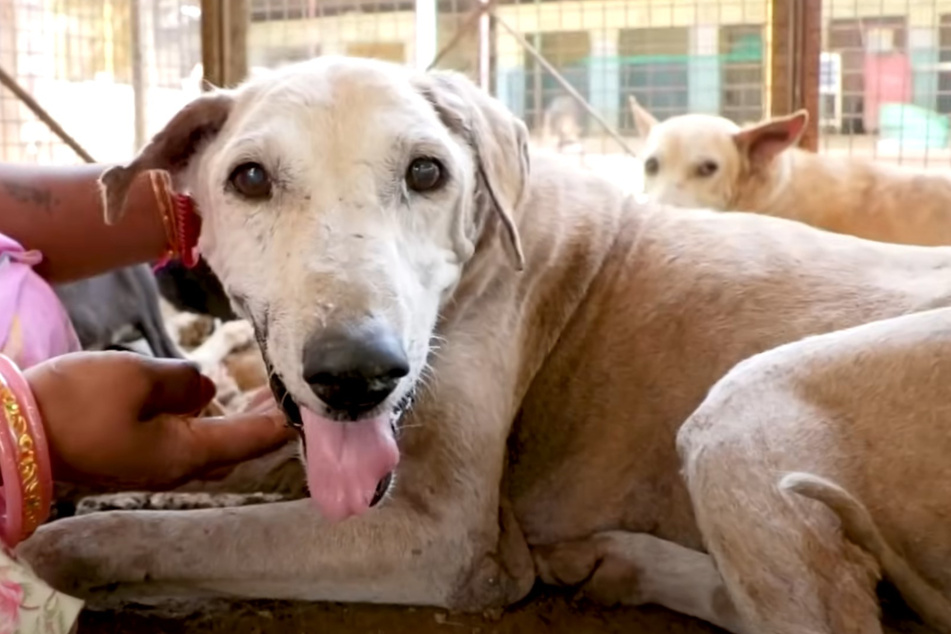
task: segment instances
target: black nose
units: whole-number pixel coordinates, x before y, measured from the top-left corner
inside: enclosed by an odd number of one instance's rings
[[[409,364],[401,342],[390,329],[375,320],[355,327],[326,329],[312,337],[305,346],[303,357],[303,370],[304,378],[316,396],[332,409],[356,415],[376,407],[394,390],[399,380],[409,373]]]

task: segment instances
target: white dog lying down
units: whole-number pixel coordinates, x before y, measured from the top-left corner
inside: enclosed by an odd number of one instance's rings
[[[630,103],[640,135],[644,136],[644,191],[649,200],[691,208],[697,207],[755,212],[800,221],[827,230],[881,241],[930,246],[951,244],[951,175],[946,171],[925,171],[890,165],[859,157],[826,155],[795,148],[809,117],[805,110],[741,128],[723,117],[700,114],[674,116],[659,123],[633,99]]]
[[[716,398],[682,439],[694,502],[681,476],[676,434],[713,385],[739,361],[788,341],[951,303],[951,249],[907,247],[864,241],[773,218],[642,206],[594,174],[528,154],[525,125],[462,77],[444,73],[424,74],[380,62],[327,56],[260,76],[236,89],[206,94],[181,111],[132,163],[104,175],[108,217],[118,217],[129,181],[143,169],[165,169],[194,197],[204,219],[200,249],[243,315],[251,321],[271,369],[273,387],[291,422],[302,428],[311,500],[184,512],[106,512],[47,524],[19,550],[51,583],[73,593],[139,597],[210,592],[253,597],[422,604],[472,609],[510,604],[526,595],[540,571],[545,580],[583,585],[606,599],[659,603],[740,632],[878,632],[872,589],[879,570],[896,571],[892,561],[858,555],[827,508],[777,489],[783,473],[755,470],[763,441],[738,439],[729,419],[719,440]],[[945,593],[951,580],[933,572],[951,561],[951,541],[938,486],[903,487],[905,474],[941,469],[928,459],[944,439],[934,418],[933,434],[897,435],[917,423],[885,408],[889,393],[872,390],[860,393],[870,412],[881,403],[879,426],[896,428],[894,446],[840,443],[850,424],[849,412],[830,418],[827,432],[786,433],[770,451],[789,456],[781,468],[814,472],[869,498],[871,517],[914,571],[894,580],[914,599],[925,577]],[[806,413],[801,402],[774,390],[756,407],[767,414]],[[598,554],[579,570],[577,553],[587,548]],[[747,506],[751,494],[767,497],[769,506]],[[728,461],[703,460],[731,451]]]

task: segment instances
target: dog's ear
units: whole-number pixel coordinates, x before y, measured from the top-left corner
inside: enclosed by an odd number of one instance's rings
[[[778,155],[785,150],[798,144],[808,121],[808,111],[801,109],[789,115],[773,118],[766,121],[744,129],[734,135],[734,140],[741,153],[747,156],[751,166],[755,167],[767,165]]]
[[[132,161],[126,165],[109,168],[101,176],[99,182],[103,200],[105,222],[110,225],[119,221],[123,215],[129,189],[136,176],[143,171],[154,170],[163,170],[174,173],[185,169],[200,144],[217,133],[227,120],[234,101],[233,94],[227,91],[220,90],[200,96],[178,112],[161,131],[157,133]]]
[[[630,94],[629,99],[629,104],[633,117],[636,129],[640,137],[646,138],[652,129],[658,122],[655,117],[642,107],[634,96]]]
[[[478,180],[488,198],[488,203],[498,215],[506,240],[507,250],[517,271],[524,268],[524,257],[520,239],[513,215],[527,191],[529,170],[528,133],[525,124],[498,102],[461,74],[447,71],[436,71],[417,77],[416,87],[433,106],[445,126],[468,141],[476,155]]]

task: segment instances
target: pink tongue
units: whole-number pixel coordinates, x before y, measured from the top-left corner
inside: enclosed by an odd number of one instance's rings
[[[325,519],[335,523],[367,511],[379,482],[398,465],[399,453],[392,431],[389,415],[357,422],[338,422],[318,416],[305,408],[300,408],[306,444],[307,480],[311,497]]]

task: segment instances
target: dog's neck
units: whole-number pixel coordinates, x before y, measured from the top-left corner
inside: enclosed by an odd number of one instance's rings
[[[840,230],[843,211],[841,202],[835,202],[848,190],[856,188],[856,179],[863,178],[870,168],[861,162],[847,157],[828,157],[797,148],[792,148],[780,154],[768,167],[750,172],[736,187],[737,194],[735,209],[795,220],[818,227],[831,230]],[[852,196],[858,210],[864,213],[865,201],[861,201]]]
[[[439,350],[453,346],[453,338],[461,335],[467,339],[484,334],[488,339],[485,352],[497,358],[483,360],[507,376],[498,382],[506,385],[507,396],[516,395],[517,406],[599,271],[617,234],[628,199],[620,189],[595,174],[565,164],[558,159],[541,155],[532,157],[533,168],[524,202],[512,212],[521,237],[525,260],[524,271],[516,271],[503,245],[503,227],[494,215],[488,216],[474,256],[467,264],[457,289],[442,312],[438,334],[448,343]],[[599,200],[582,205],[578,198],[581,190],[597,191]],[[477,324],[489,324],[487,333],[471,332]],[[586,228],[566,234],[559,229],[568,226]],[[552,304],[552,298],[558,298],[557,306]]]
[[[770,164],[756,168],[747,168],[734,189],[734,197],[730,209],[761,213],[766,215],[783,216],[783,212],[793,196],[791,183],[794,177],[799,158],[795,155],[802,150],[790,149],[779,154]]]

